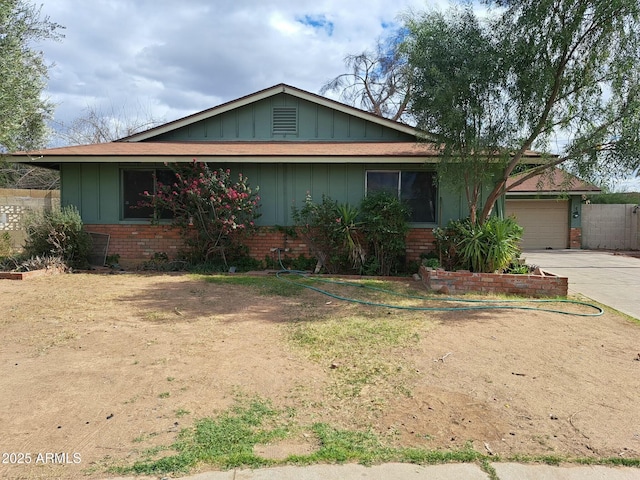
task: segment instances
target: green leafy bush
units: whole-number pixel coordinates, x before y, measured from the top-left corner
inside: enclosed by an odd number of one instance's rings
[[[70,205],[58,210],[33,212],[25,217],[25,226],[27,237],[24,247],[24,252],[27,257],[44,257],[57,256],[62,258],[66,265],[75,268],[87,268],[91,245],[91,236],[83,230],[83,224],[80,214],[75,206]]]
[[[408,229],[408,208],[394,196],[386,193],[375,193],[367,196],[362,202],[359,208],[346,204],[339,204],[324,194],[321,203],[315,203],[308,194],[304,206],[299,209],[294,206],[292,215],[300,234],[306,241],[315,257],[329,273],[357,272],[369,275],[388,275],[399,272],[404,265],[406,244],[405,239]]]
[[[423,265],[428,268],[436,269],[441,267],[440,262],[437,258],[426,258],[422,260],[422,265]]]
[[[12,252],[12,245],[11,238],[9,232],[5,231],[0,236],[0,258],[2,258],[10,256]]]
[[[404,265],[406,250],[406,238],[409,228],[408,220],[409,216],[409,208],[395,196],[385,192],[369,193],[362,201],[360,208],[361,214],[360,218],[364,237],[364,243],[370,256],[364,272],[369,274],[388,275],[401,271]]]
[[[324,268],[330,273],[338,273],[349,269],[349,252],[345,247],[346,243],[344,225],[338,203],[328,196],[323,194],[321,203],[315,203],[308,193],[302,208],[292,207],[292,216],[301,236],[305,239],[312,253]]]
[[[499,271],[503,271],[511,265],[520,255],[519,242],[522,236],[523,229],[511,218],[501,219],[494,216],[481,224],[473,224],[469,219],[450,221],[446,227],[434,229],[436,248],[440,257],[440,263],[446,270],[466,269],[476,272],[482,272],[489,273]]]

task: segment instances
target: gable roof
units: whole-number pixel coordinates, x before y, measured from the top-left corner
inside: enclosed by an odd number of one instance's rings
[[[573,175],[558,168],[554,168],[553,170],[537,175],[526,180],[521,184],[506,192],[506,196],[533,195],[551,195],[566,194],[577,195],[598,193],[602,190],[594,185],[584,181]],[[524,173],[509,178],[507,182],[507,188],[525,175]]]
[[[418,142],[422,134],[414,127],[284,84],[274,86],[220,105],[109,143],[62,147],[15,153],[11,155],[13,161],[57,169],[60,163],[96,163],[103,162],[136,163],[189,162],[196,158],[201,161],[268,163],[374,163],[401,164],[435,163],[441,152],[434,143]],[[243,107],[283,93],[399,132],[416,140],[414,141],[310,141],[226,140],[204,141],[164,140],[156,138],[164,134]],[[534,161],[541,156],[532,151],[527,151],[524,156]]]
[[[282,93],[339,111],[407,134],[417,136],[419,132],[414,127],[376,115],[371,113],[292,86],[282,83],[222,104],[164,124],[136,134],[117,140],[125,142],[136,142],[150,139],[156,136],[221,114]]]

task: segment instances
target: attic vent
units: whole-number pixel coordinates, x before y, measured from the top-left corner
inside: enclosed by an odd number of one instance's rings
[[[297,134],[297,107],[273,107],[273,134]]]

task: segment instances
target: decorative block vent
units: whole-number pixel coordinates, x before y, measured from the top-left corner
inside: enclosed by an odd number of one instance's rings
[[[22,230],[21,220],[26,211],[25,207],[14,205],[2,205],[0,208],[0,231],[13,231]]]

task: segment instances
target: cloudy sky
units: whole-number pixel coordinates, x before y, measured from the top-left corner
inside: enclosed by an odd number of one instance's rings
[[[460,3],[464,0],[308,0],[35,0],[36,5],[42,3],[41,15],[65,27],[61,42],[47,42],[39,45],[51,66],[47,96],[56,104],[55,121],[68,125],[85,114],[88,108],[103,114],[114,112],[116,117],[143,120],[170,121],[220,104],[280,83],[285,83],[315,93],[329,80],[346,71],[344,56],[373,48],[377,39],[400,26],[399,16],[411,10],[446,9],[450,3]],[[620,189],[640,189],[640,179],[636,178],[627,185],[621,184]]]
[[[90,0],[43,0],[42,15],[65,27],[63,41],[41,44],[47,60],[52,63],[47,94],[57,104],[55,120],[67,123],[82,116],[88,107],[101,111],[132,112],[147,118],[169,121],[283,82],[317,94],[324,83],[345,71],[344,57],[374,47],[376,39],[398,26],[398,16],[410,9],[421,11],[432,8],[446,8],[448,0]]]

